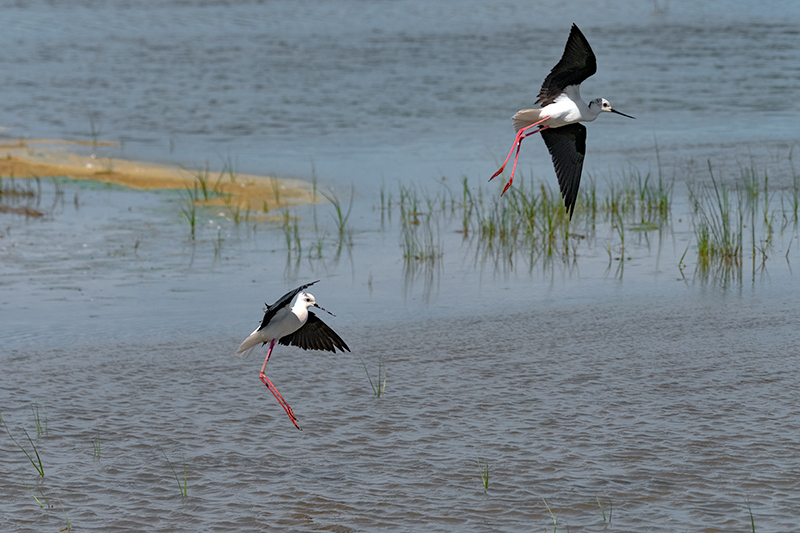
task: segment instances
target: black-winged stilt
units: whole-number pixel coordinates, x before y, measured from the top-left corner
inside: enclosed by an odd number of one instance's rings
[[[501,195],[505,193],[512,183],[517,163],[521,141],[525,138],[536,133],[540,133],[551,155],[565,206],[571,218],[577,196],[585,153],[586,128],[580,122],[593,122],[601,112],[613,112],[629,118],[636,118],[614,110],[605,98],[597,98],[586,104],[580,97],[580,84],[597,71],[596,58],[587,40],[577,26],[573,24],[561,59],[546,77],[538,95],[537,104],[541,103],[541,109],[526,109],[518,111],[512,118],[517,134],[512,148],[500,169],[491,177],[490,181],[502,173],[516,147],[516,155],[510,178]],[[526,130],[538,125],[536,130],[526,134]]]
[[[270,344],[259,377],[280,403],[295,426],[301,429],[292,410],[265,374],[265,369],[275,343],[278,342],[283,345],[293,345],[306,350],[321,350],[335,352],[337,348],[342,352],[351,350],[335,332],[313,313],[309,311],[309,307],[316,307],[334,316],[316,303],[314,296],[302,291],[320,280],[317,280],[290,291],[271,305],[265,304],[267,307],[261,325],[247,337],[236,351],[237,355],[247,356],[260,344]],[[296,295],[298,296],[294,306],[289,306]]]

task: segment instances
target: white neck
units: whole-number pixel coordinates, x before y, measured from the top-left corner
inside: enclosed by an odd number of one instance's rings
[[[587,106],[588,114],[592,117],[587,119],[587,121],[593,121],[602,112],[601,105],[594,105],[591,100]]]
[[[305,302],[299,299],[292,308],[292,313],[296,315],[301,321],[305,321],[308,315],[308,308]]]

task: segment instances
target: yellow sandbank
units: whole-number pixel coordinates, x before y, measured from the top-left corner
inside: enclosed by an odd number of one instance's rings
[[[307,183],[297,180],[252,175],[223,173],[204,169],[176,168],[114,158],[77,155],[63,149],[63,145],[104,146],[113,146],[114,143],[95,143],[89,141],[37,140],[24,140],[0,144],[0,177],[28,178],[43,177],[64,177],[76,180],[90,180],[121,185],[137,189],[170,189],[187,190],[202,187],[198,177],[204,181],[209,192],[215,193],[206,201],[196,202],[203,205],[228,205],[244,210],[249,209],[263,212],[278,207],[306,204],[315,201],[312,189]]]

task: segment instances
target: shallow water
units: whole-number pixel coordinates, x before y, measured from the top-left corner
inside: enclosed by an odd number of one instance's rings
[[[63,199],[42,219],[14,219],[4,235],[2,416],[13,436],[31,453],[22,429],[35,435],[34,404],[48,431],[32,438],[46,468],[43,479],[9,437],[0,438],[4,473],[2,513],[12,532],[64,527],[66,518],[81,529],[215,530],[266,529],[505,531],[549,527],[548,503],[563,529],[602,528],[599,498],[617,531],[732,530],[749,524],[748,501],[759,526],[790,530],[796,519],[797,397],[796,291],[792,287],[791,262],[777,260],[726,289],[676,266],[690,233],[679,225],[629,242],[624,271],[604,257],[605,237],[582,244],[575,265],[554,261],[498,269],[474,260],[474,246],[445,235],[445,255],[433,273],[404,267],[396,222],[384,221],[383,231],[355,230],[353,247],[337,258],[330,240],[320,261],[294,257],[281,249],[282,231],[264,224],[256,231],[213,217],[223,236],[219,251],[212,246],[216,227],[202,228],[193,246],[175,194],[147,193],[62,181]],[[303,431],[297,431],[256,376],[260,356],[242,361],[231,353],[259,320],[260,303],[303,281],[317,279],[316,299],[338,316],[323,318],[348,342],[354,354],[317,354],[279,346],[269,366],[270,375],[297,414]],[[362,356],[373,380],[385,364],[387,390],[375,399],[358,356]],[[189,496],[183,499],[164,453],[181,476],[186,463]],[[477,459],[490,463],[489,490],[483,491]],[[775,250],[798,259],[785,244],[796,237],[792,230]],[[316,206],[305,217],[330,215],[330,206]],[[55,506],[42,511],[28,488]],[[379,210],[355,228],[379,225]],[[100,439],[100,457],[94,457],[93,439]]]
[[[542,80],[561,53],[570,23],[579,24],[598,55],[599,71],[582,87],[585,98],[603,96],[637,121],[606,115],[590,126],[586,171],[617,170],[628,162],[651,169],[656,140],[665,160],[729,156],[795,144],[799,110],[786,99],[800,84],[798,27],[800,8],[792,3],[722,1],[699,4],[687,2],[620,2],[598,6],[593,2],[572,2],[556,12],[520,2],[420,2],[416,0],[374,4],[353,0],[329,2],[162,2],[158,6],[127,0],[112,2],[33,3],[4,5],[9,28],[0,35],[0,67],[4,72],[1,127],[7,137],[91,138],[92,126],[100,139],[125,142],[120,156],[201,166],[207,159],[218,168],[229,155],[246,174],[278,173],[310,178],[313,166],[320,178],[348,190],[352,182],[367,195],[375,192],[382,180],[428,182],[441,176],[488,179],[512,143],[511,114],[532,105]],[[541,142],[532,138],[523,151],[522,168],[551,178],[550,159]]]
[[[790,145],[797,141],[795,108],[780,105],[799,84],[796,7],[761,3],[772,12],[725,1],[694,7],[673,2],[665,13],[638,2],[544,13],[538,6],[429,3],[167,3],[157,9],[134,2],[84,3],[67,7],[34,4],[3,6],[12,30],[0,33],[5,137],[89,137],[90,113],[102,138],[125,139],[113,156],[192,164],[232,156],[242,172],[316,176],[346,202],[354,184],[353,244],[338,251],[331,205],[296,208],[304,249],[289,253],[279,223],[238,224],[207,211],[192,242],[177,194],[43,179],[42,219],[2,215],[0,231],[0,332],[0,412],[11,435],[30,453],[26,429],[43,460],[43,479],[7,434],[0,434],[0,516],[9,531],[84,530],[500,531],[549,530],[556,514],[558,530],[595,531],[605,527],[598,499],[616,531],[750,530],[749,504],[757,530],[795,530],[798,502],[797,292],[792,267],[798,263],[797,229],[777,216],[773,247],[765,267],[746,258],[741,278],[722,280],[699,272],[687,188],[708,182],[707,157],[723,181],[740,176],[738,162],[768,170],[773,210],[791,183]],[[607,223],[582,228],[574,262],[515,254],[513,264],[477,250],[444,218],[435,227],[444,252],[434,266],[403,261],[398,215],[378,210],[380,183],[398,200],[398,181],[436,193],[442,174],[453,190],[463,174],[472,190],[481,187],[511,140],[510,114],[530,103],[573,21],[581,26],[597,53],[601,68],[583,94],[605,96],[637,122],[607,116],[591,126],[587,172],[603,192],[628,161],[645,172],[659,168],[653,145],[657,139],[664,176],[676,180],[671,220],[658,230],[627,231],[623,255],[618,232]],[[231,353],[259,321],[262,303],[314,278],[317,301],[338,316],[322,318],[348,342],[354,353],[330,355],[279,347],[270,361],[269,375],[294,410],[304,431],[297,431],[257,377],[261,355],[239,360]],[[549,157],[535,139],[524,151],[524,171],[552,180]],[[375,380],[380,362],[386,367],[386,394],[375,399],[358,354]],[[183,498],[164,453],[187,481],[188,497]],[[489,462],[489,489],[483,490],[477,459]],[[33,405],[47,426],[37,437]],[[321,258],[311,250],[322,234]]]

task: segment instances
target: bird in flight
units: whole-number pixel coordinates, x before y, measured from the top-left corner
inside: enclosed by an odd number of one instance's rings
[[[580,95],[580,84],[597,72],[596,58],[587,40],[577,26],[573,23],[562,57],[545,79],[538,95],[537,104],[541,104],[541,108],[520,110],[512,118],[517,133],[512,148],[500,169],[491,177],[489,181],[501,174],[515,149],[516,153],[510,178],[500,195],[505,193],[512,184],[522,140],[531,135],[540,133],[552,158],[556,174],[568,214],[572,217],[578,193],[586,147],[586,129],[580,122],[592,122],[603,112],[611,112],[630,118],[636,118],[615,110],[605,98],[596,98],[585,104]]]

